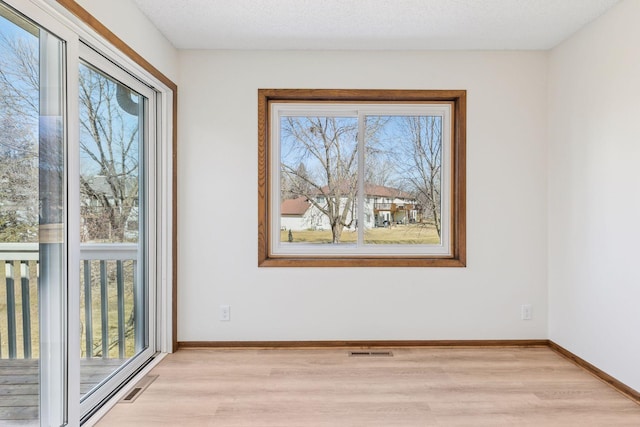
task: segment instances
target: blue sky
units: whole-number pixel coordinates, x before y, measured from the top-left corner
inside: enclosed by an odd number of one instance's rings
[[[376,158],[367,159],[367,167],[373,169],[365,172],[368,176],[377,174],[380,181],[381,174],[386,174],[386,181],[373,183],[384,185],[401,187],[404,180],[401,164],[405,165],[404,170],[413,160],[402,156],[408,156],[411,149],[411,137],[406,130],[406,116],[392,115],[384,116],[367,116],[367,120],[372,120],[376,129],[375,134],[368,135],[365,144],[367,155],[375,151]],[[281,161],[294,169],[302,162],[310,175],[315,177],[315,182],[322,185],[326,184],[326,174],[323,169],[323,165],[320,160],[311,155],[309,151],[305,151],[304,144],[283,132],[281,139]],[[336,126],[352,129],[341,137],[342,150],[341,154],[344,158],[356,149],[357,117],[336,117]],[[319,117],[297,117],[298,121],[304,129],[306,136],[313,138],[312,133],[305,126],[311,126],[311,121]],[[419,116],[424,120],[435,120],[441,131],[442,117],[433,117]],[[281,129],[285,128],[286,118],[281,118]],[[316,136],[317,144],[322,146],[322,142]],[[422,134],[424,140],[429,136]],[[332,136],[332,132],[328,131],[329,136]]]

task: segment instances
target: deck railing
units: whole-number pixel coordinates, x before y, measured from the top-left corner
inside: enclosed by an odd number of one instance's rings
[[[80,244],[80,294],[82,358],[127,358],[142,347],[141,336],[142,327],[143,291],[138,284],[137,268],[138,258],[138,245],[134,244]],[[0,358],[26,359],[39,357],[38,290],[39,272],[38,243],[0,243],[0,264],[5,266],[5,275],[0,274]]]
[[[391,210],[392,208],[392,203],[387,203],[377,202],[375,203],[374,204],[374,210]]]

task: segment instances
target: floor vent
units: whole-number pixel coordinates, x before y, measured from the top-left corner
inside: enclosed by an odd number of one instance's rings
[[[142,393],[159,375],[147,375],[139,381],[127,395],[120,400],[121,403],[133,403]]]
[[[350,351],[349,354],[350,357],[393,357],[393,353],[390,351]]]

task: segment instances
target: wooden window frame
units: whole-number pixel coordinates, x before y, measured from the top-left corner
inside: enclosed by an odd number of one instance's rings
[[[327,89],[258,89],[258,267],[466,267],[466,90],[349,90]],[[451,178],[451,254],[444,256],[428,254],[422,255],[394,255],[391,249],[387,255],[349,255],[339,254],[334,256],[276,255],[270,253],[271,231],[269,226],[271,217],[270,200],[270,191],[273,172],[271,168],[271,133],[270,104],[285,102],[301,103],[306,102],[329,103],[357,103],[362,102],[387,104],[448,102],[452,105],[451,167],[449,171]]]

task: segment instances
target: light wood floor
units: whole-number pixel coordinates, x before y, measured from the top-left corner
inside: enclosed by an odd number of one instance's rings
[[[160,376],[132,403],[119,403],[99,422],[98,427],[123,426],[368,426],[640,426],[640,406],[548,348],[406,348],[392,349],[394,357],[347,357],[348,349],[294,350],[238,350],[184,349],[165,358],[150,374]]]

